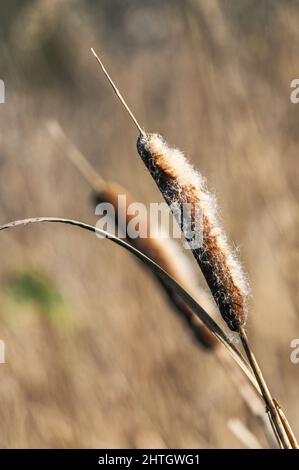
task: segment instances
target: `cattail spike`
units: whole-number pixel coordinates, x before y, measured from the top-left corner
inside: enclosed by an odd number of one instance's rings
[[[241,326],[245,325],[247,316],[247,308],[248,286],[240,264],[235,254],[229,246],[224,232],[219,222],[215,206],[215,198],[207,190],[205,186],[205,180],[200,173],[196,172],[180,151],[176,149],[169,148],[165,141],[158,134],[149,134],[138,137],[137,146],[138,152],[149,170],[168,205],[178,204],[182,205],[188,203],[191,207],[191,222],[194,226],[196,214],[199,210],[202,216],[202,244],[198,247],[191,247],[192,252],[205,278],[222,316],[231,330],[239,331]]]
[[[92,47],[91,50],[96,59],[100,66],[104,74],[108,80],[114,91],[117,96],[127,111],[136,126],[139,131],[141,135],[146,135],[144,130],[141,127],[138,122],[136,118],[122,96],[105,67],[103,63],[99,57],[96,53]]]

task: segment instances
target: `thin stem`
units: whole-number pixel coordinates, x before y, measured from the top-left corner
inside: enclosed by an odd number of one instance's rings
[[[268,419],[269,417],[269,422],[271,426],[272,430],[277,441],[278,445],[280,449],[283,449],[283,446],[281,441],[274,424],[272,419],[271,414],[267,413]]]
[[[106,77],[107,78],[115,93],[127,111],[136,126],[141,134],[144,136],[146,135],[144,130],[141,127],[138,122],[136,118],[122,96],[105,67],[103,63],[99,57],[96,53],[92,47],[91,50]]]
[[[278,435],[283,445],[284,449],[288,449],[292,448],[289,441],[274,402],[264,378],[258,364],[256,359],[250,347],[246,333],[243,327],[241,327],[239,333],[245,352],[254,374],[258,383],[267,408],[267,410],[270,414],[272,419]]]

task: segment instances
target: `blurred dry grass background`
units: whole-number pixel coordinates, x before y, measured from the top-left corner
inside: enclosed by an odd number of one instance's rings
[[[290,341],[299,336],[298,149],[299,105],[290,104],[290,82],[299,75],[299,1],[166,0],[140,1],[134,0],[12,0],[1,3],[0,28],[0,78],[6,82],[6,104],[0,106],[0,205],[1,223],[15,219],[39,215],[69,217],[92,223],[97,220],[89,203],[90,189],[59,152],[46,131],[46,121],[53,116],[104,177],[118,181],[132,191],[140,202],[160,201],[160,196],[137,154],[135,130],[109,88],[89,51],[92,45],[100,54],[145,129],[161,133],[170,143],[184,150],[191,160],[208,178],[209,184],[218,194],[224,225],[232,239],[241,246],[242,257],[252,283],[251,311],[248,329],[273,393],[281,401],[295,431],[299,434],[298,386],[299,366],[290,364]],[[107,242],[68,227],[36,226],[1,234],[0,338],[6,342],[6,364],[0,365],[0,447],[242,447],[227,425],[228,419],[238,416],[265,442],[264,438],[214,356],[198,349],[182,322],[173,313],[157,284],[129,254]]]

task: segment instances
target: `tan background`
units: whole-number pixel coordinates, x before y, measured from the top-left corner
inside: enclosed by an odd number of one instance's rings
[[[89,50],[92,45],[100,54],[146,130],[161,132],[169,143],[183,149],[198,169],[207,176],[210,188],[217,192],[224,225],[233,242],[241,248],[242,259],[251,279],[252,293],[248,331],[273,392],[284,407],[295,430],[299,434],[298,388],[299,367],[290,363],[290,341],[299,336],[298,287],[298,175],[298,140],[299,106],[290,103],[290,81],[299,76],[299,3],[295,1],[150,1],[17,0],[1,2],[0,78],[6,83],[6,104],[0,106],[0,209],[1,223],[19,218],[42,215],[69,217],[92,223],[97,221],[89,202],[90,188],[58,151],[46,130],[47,119],[54,117],[103,176],[127,186],[142,203],[162,200],[135,149],[136,131],[102,76]],[[131,256],[118,247],[84,232],[61,226],[34,226],[1,234],[0,338],[6,342],[6,364],[0,365],[0,447],[243,447],[227,426],[228,419],[238,417],[265,443],[264,436],[216,359],[198,348],[183,324],[172,311],[154,279]]]

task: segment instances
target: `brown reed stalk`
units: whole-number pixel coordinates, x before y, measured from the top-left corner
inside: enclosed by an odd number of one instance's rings
[[[260,399],[260,395],[256,395],[257,390],[250,387],[243,374],[235,366],[231,358],[225,351],[215,337],[182,299],[177,295],[175,291],[171,290],[157,278],[167,294],[171,304],[187,323],[195,338],[197,344],[214,353],[221,366],[225,368],[249,410],[257,418],[264,428],[271,447],[275,445],[270,432],[269,423],[265,419],[264,408]],[[132,238],[127,240],[134,246],[156,262],[189,292],[203,308],[215,316],[215,309],[205,291],[196,284],[191,282],[194,275],[193,268],[186,257],[176,249],[175,244],[168,239],[162,240],[158,238]],[[117,215],[118,209],[118,198],[119,194],[126,195],[126,201],[133,201],[132,195],[124,188],[114,182],[106,182],[93,167],[82,153],[65,134],[58,122],[53,120],[47,124],[48,131],[60,150],[72,163],[87,182],[93,191],[93,200],[96,205],[101,202],[111,202]],[[128,224],[131,217],[128,213],[126,223]]]
[[[188,203],[191,207],[191,221],[195,227],[194,218],[198,207],[203,216],[202,231],[202,245],[197,248],[192,248],[192,252],[202,271],[223,318],[231,330],[238,332],[247,356],[258,382],[268,410],[284,448],[291,448],[291,446],[280,417],[260,369],[249,345],[244,328],[247,317],[247,300],[249,289],[240,264],[228,244],[223,230],[220,225],[215,208],[216,204],[212,195],[207,191],[204,179],[187,161],[182,153],[176,149],[169,148],[165,141],[157,134],[140,135],[137,141],[137,148],[140,155],[169,206],[176,204],[182,205]]]
[[[247,282],[236,256],[229,246],[223,230],[219,223],[215,207],[216,203],[212,195],[207,191],[204,179],[187,161],[182,153],[176,149],[169,148],[165,141],[158,134],[147,134],[138,136],[137,147],[139,153],[166,201],[171,206],[177,203],[181,205],[188,203],[191,207],[191,215],[192,229],[195,225],[194,218],[198,207],[203,216],[202,231],[202,243],[200,247],[192,248],[192,252],[202,271],[223,318],[231,330],[238,332],[247,356],[258,383],[266,405],[284,448],[291,448],[291,446],[277,410],[260,369],[249,345],[244,328],[247,317],[247,307],[248,287]]]
[[[187,161],[182,153],[176,149],[171,149],[159,135],[155,134],[140,135],[137,141],[137,148],[140,155],[169,206],[176,204],[182,205],[186,203],[191,206],[191,222],[195,219],[197,206],[203,215],[202,232],[202,243],[200,247],[192,248],[192,252],[202,271],[223,318],[231,330],[238,332],[245,351],[258,383],[268,410],[284,448],[292,448],[288,437],[261,371],[249,345],[244,328],[247,317],[247,299],[249,290],[247,282],[236,256],[229,246],[224,232],[220,225],[215,208],[216,204],[212,195],[207,191],[204,179]]]
[[[201,269],[222,316],[230,329],[239,333],[247,357],[258,383],[273,424],[283,448],[288,449],[292,447],[261,371],[249,345],[244,328],[247,317],[247,307],[248,285],[237,258],[229,246],[225,234],[218,221],[214,197],[206,190],[204,178],[192,168],[180,151],[169,148],[165,141],[157,134],[146,133],[141,127],[120,93],[97,54],[92,48],[93,53],[116,94],[124,106],[139,131],[139,136],[137,140],[137,149],[167,203],[171,206],[175,203],[191,205],[192,228],[196,227],[195,218],[198,207],[201,211],[203,216],[202,235],[202,247],[192,249],[193,254]]]

